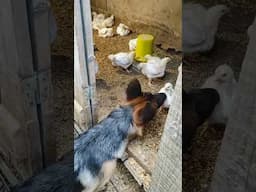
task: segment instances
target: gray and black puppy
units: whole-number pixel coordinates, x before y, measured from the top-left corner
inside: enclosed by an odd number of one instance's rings
[[[139,81],[134,78],[129,84],[126,90],[126,101],[124,105],[114,110],[104,119],[74,140],[74,162],[72,158],[67,158],[68,160],[56,164],[50,167],[38,175],[33,177],[21,185],[16,187],[13,191],[40,192],[60,192],[73,191],[94,192],[100,190],[110,179],[116,167],[117,159],[121,158],[123,155],[128,143],[129,137],[135,135],[142,135],[142,129],[154,116],[159,108],[166,99],[166,95],[162,93],[153,94],[149,93],[143,93]]]
[[[142,129],[154,116],[158,108],[162,105],[166,98],[165,94],[160,94],[142,93],[140,84],[138,80],[136,78],[130,82],[126,91],[126,104],[114,110],[104,119],[94,127],[75,140],[74,150],[75,150],[74,156],[75,172],[77,174],[77,178],[85,188],[85,192],[92,192],[101,189],[110,179],[116,167],[117,159],[120,159],[123,155],[127,146],[129,137],[133,135],[142,135]]]

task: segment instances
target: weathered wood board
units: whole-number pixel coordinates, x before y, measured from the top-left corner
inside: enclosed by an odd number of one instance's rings
[[[156,164],[153,172],[151,186],[149,192],[165,192],[169,191],[174,192],[182,192],[182,141],[181,143],[182,137],[182,77],[182,65],[180,65],[179,70],[179,74],[176,82],[175,89],[173,95],[173,99],[171,104],[166,122],[164,131],[162,136],[159,150],[157,156]]]
[[[256,130],[255,132],[256,124],[256,77],[255,73],[256,69],[256,28],[256,18],[249,31],[249,43],[247,47],[247,51],[243,62],[238,84],[233,100],[234,105],[232,105],[231,113],[228,122],[217,161],[214,175],[210,191],[213,192],[252,192],[256,191]]]

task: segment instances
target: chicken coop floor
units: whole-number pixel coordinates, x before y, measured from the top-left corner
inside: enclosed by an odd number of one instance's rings
[[[96,58],[99,64],[99,72],[96,78],[97,94],[98,108],[99,120],[105,116],[113,109],[117,106],[122,103],[126,87],[130,80],[137,78],[140,82],[144,91],[155,93],[159,91],[162,86],[167,82],[171,82],[174,86],[178,73],[177,69],[181,59],[181,55],[171,54],[164,50],[156,47],[154,47],[154,54],[161,57],[168,56],[171,58],[171,62],[167,66],[165,78],[153,80],[153,87],[149,88],[147,78],[140,73],[132,69],[131,74],[117,67],[113,67],[110,61],[107,57],[110,54],[129,51],[128,46],[129,40],[137,37],[136,28],[132,28],[133,33],[124,37],[116,36],[109,38],[105,38],[99,37],[96,31],[94,31],[94,41],[97,52],[95,52]],[[154,166],[159,145],[168,110],[163,110],[158,113],[154,119],[144,130],[143,137],[135,139],[129,144],[128,149],[129,156],[134,157],[146,171],[146,172],[150,174]],[[117,18],[115,22],[115,28],[119,22]]]
[[[183,87],[187,90],[193,87],[199,87],[203,84],[204,80],[212,74],[217,66],[226,63],[232,67],[235,73],[236,79],[238,78],[248,42],[247,31],[248,26],[252,23],[256,13],[255,2],[251,0],[243,2],[240,1],[216,0],[207,1],[197,0],[195,2],[208,6],[219,4],[224,4],[231,8],[230,13],[222,17],[216,39],[216,44],[211,52],[203,54],[194,54],[185,57],[185,64],[183,64]],[[220,147],[224,132],[224,129],[218,129],[215,127],[208,127],[207,122],[204,125],[200,127],[192,145],[191,154],[187,155],[183,162],[183,192],[207,192],[214,170],[216,160]],[[206,132],[202,132],[203,128],[207,128]]]

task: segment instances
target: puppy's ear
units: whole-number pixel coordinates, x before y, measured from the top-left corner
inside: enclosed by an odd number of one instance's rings
[[[126,90],[126,100],[129,101],[133,100],[134,99],[143,95],[141,88],[140,81],[139,83],[138,79],[133,79],[128,85],[127,89]]]
[[[134,120],[136,124],[142,126],[149,122],[151,120],[152,120],[157,111],[157,106],[152,104],[151,102],[147,102],[142,106],[141,106],[135,110],[134,116]]]

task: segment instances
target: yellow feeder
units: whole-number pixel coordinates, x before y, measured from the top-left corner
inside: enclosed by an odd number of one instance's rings
[[[146,59],[143,57],[148,54],[150,54],[151,55],[153,51],[153,43],[154,37],[152,35],[148,34],[142,34],[140,35],[139,35],[137,39],[136,50],[136,54],[135,59],[138,61],[142,62],[146,62]]]

